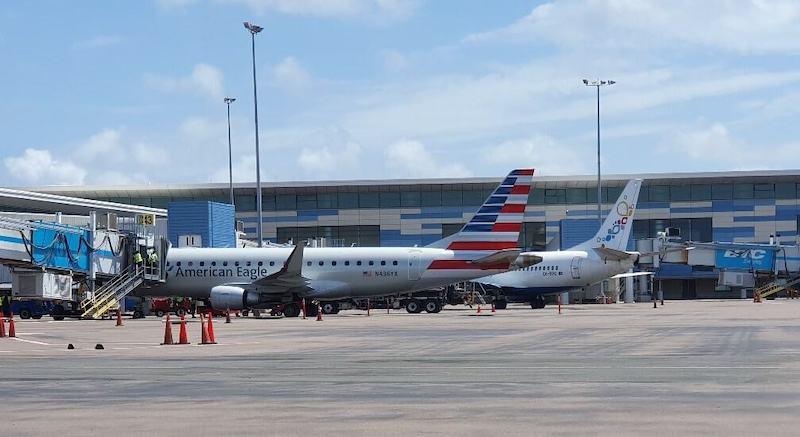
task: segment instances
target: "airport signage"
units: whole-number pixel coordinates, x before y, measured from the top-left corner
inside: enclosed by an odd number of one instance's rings
[[[716,249],[716,267],[721,268],[768,271],[773,269],[774,259],[774,251],[763,249]]]

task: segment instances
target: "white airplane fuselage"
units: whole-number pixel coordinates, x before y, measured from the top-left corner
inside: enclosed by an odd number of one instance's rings
[[[593,285],[615,275],[627,272],[633,268],[635,257],[621,260],[604,260],[591,249],[587,250],[573,250],[542,252],[525,252],[541,257],[542,261],[532,266],[482,278],[479,282],[502,288],[508,294],[521,297],[560,292]]]
[[[304,296],[323,299],[378,296],[412,292],[502,272],[505,268],[442,268],[441,264],[456,260],[455,251],[435,248],[349,248],[305,248],[302,263],[302,276],[308,279],[314,290],[306,292]],[[167,278],[165,283],[148,289],[141,290],[136,294],[159,295],[177,295],[201,299],[209,298],[212,287],[228,284],[247,284],[277,272],[283,267],[293,248],[272,247],[268,248],[171,248],[166,259]],[[440,268],[431,268],[437,260]]]

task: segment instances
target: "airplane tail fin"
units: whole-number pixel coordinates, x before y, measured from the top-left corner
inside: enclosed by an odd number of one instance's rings
[[[449,249],[457,252],[459,259],[468,260],[473,260],[472,269],[479,265],[486,267],[484,262],[476,262],[491,259],[487,257],[498,252],[517,248],[519,235],[523,221],[524,213],[531,188],[531,181],[535,169],[518,169],[512,171],[490,195],[470,221],[457,233],[428,245],[427,247]]]
[[[634,179],[629,181],[609,213],[596,235],[591,239],[579,245],[578,248],[605,248],[617,251],[625,252],[633,226],[633,220],[636,206],[640,190],[642,183],[642,179]]]

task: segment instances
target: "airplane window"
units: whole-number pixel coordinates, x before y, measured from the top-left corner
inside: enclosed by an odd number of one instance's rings
[[[324,265],[324,261],[320,261],[318,262],[319,266],[323,266]]]
[[[269,265],[272,266],[276,265],[275,264],[275,261],[270,261]]]
[[[395,266],[399,265],[398,264],[398,261],[396,260],[391,263]]]
[[[212,266],[216,266],[216,261],[212,261],[211,264]]]
[[[258,266],[263,266],[263,262],[261,261],[259,261],[258,264]]]
[[[362,264],[362,260],[361,262],[360,260],[356,262],[357,267],[358,266],[361,266]]]
[[[199,263],[200,266],[204,266],[205,264],[206,263],[202,261],[200,262]]]
[[[350,261],[344,261],[344,265],[347,266],[351,265],[350,264]]]
[[[311,266],[312,264],[312,262],[311,261],[307,261],[307,266]]]
[[[239,266],[240,264],[240,262],[239,261],[235,261],[234,264],[234,266]]]
[[[189,263],[188,261],[188,266],[192,266],[193,264],[194,263],[190,261]]]
[[[370,261],[367,263],[371,266],[375,265],[374,264],[374,261]]]
[[[177,266],[181,266],[181,262],[179,260],[176,264]]]
[[[251,261],[247,261],[246,263],[246,267],[247,265],[248,267],[252,265]]]
[[[385,266],[386,265],[386,261],[384,260],[382,260],[381,263],[382,266]]]
[[[227,261],[223,261],[222,264],[224,266],[228,266],[228,262]]]

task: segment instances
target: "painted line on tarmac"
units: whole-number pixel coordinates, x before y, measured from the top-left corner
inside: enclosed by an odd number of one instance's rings
[[[33,344],[39,345],[52,346],[52,344],[44,342],[22,339],[17,337],[13,337],[12,339],[18,341]]]

